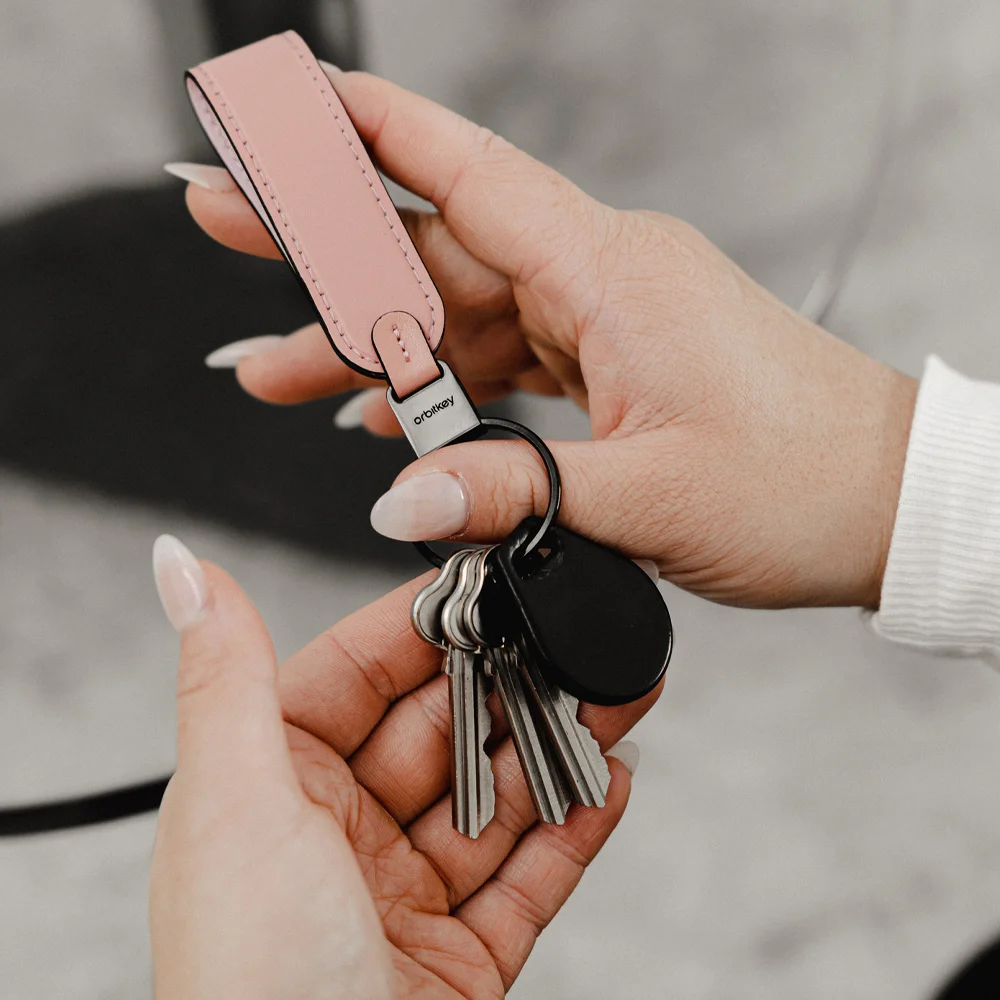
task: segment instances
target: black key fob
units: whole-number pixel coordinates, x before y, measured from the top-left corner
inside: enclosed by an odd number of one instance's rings
[[[561,688],[584,701],[604,705],[617,705],[634,701],[651,691],[665,675],[672,649],[673,635],[669,612],[656,584],[629,558],[555,524],[533,552],[521,556],[521,551],[541,523],[538,517],[529,517],[491,554],[492,575],[507,599],[501,603],[508,633],[518,632],[542,671]]]

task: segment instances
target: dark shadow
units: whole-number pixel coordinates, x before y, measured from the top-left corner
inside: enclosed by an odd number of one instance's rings
[[[0,350],[0,463],[44,477],[86,485],[113,495],[150,501],[300,544],[312,551],[423,567],[410,546],[379,538],[367,522],[371,504],[413,456],[405,442],[375,440],[362,431],[342,432],[331,426],[337,400],[281,409],[255,401],[242,392],[231,372],[206,370],[201,359],[216,346],[247,336],[287,332],[314,319],[311,308],[285,264],[248,258],[217,245],[201,233],[187,215],[180,186],[99,193],[40,211],[0,227],[0,301],[4,309]]]

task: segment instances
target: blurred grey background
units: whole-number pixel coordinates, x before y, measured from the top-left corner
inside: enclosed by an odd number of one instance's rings
[[[1000,7],[992,0],[901,0],[895,17],[888,0],[618,0],[432,0],[412,5],[366,0],[359,7],[364,64],[490,125],[610,203],[672,211],[696,224],[794,306],[831,262],[867,191],[895,79],[895,139],[865,237],[826,325],[838,334],[913,375],[931,349],[973,376],[1000,378],[995,275],[1000,271]],[[679,637],[662,702],[635,731],[644,758],[620,829],[538,946],[511,995],[524,997],[822,1000],[926,998],[964,955],[1000,928],[1000,682],[985,666],[921,657],[880,643],[850,611],[751,613],[719,608],[665,587]],[[226,448],[255,455],[271,438],[308,428],[316,450],[297,456],[302,482],[363,513],[406,454],[332,429],[329,406],[290,418],[251,403],[229,439],[216,435],[222,407],[242,406],[227,374],[200,371],[203,350],[245,335],[242,320],[215,302],[211,272],[169,337],[139,305],[94,299],[57,317],[43,292],[21,301],[27,271],[0,298],[6,368],[32,361],[0,394],[0,802],[74,793],[155,775],[172,767],[175,640],[158,607],[148,564],[153,536],[168,530],[235,573],[260,606],[283,654],[418,569],[361,531],[352,547],[307,518],[288,530],[265,519],[275,507],[264,467],[240,495],[226,493]],[[213,50],[220,23],[244,30],[268,4],[215,3],[215,29],[197,0],[0,0],[0,245],[8,271],[66,238],[59,265],[69,271],[92,257],[125,263],[116,235],[147,244],[167,274],[178,251],[156,234],[184,218],[181,192],[159,169],[199,148],[180,90],[180,69]],[[145,879],[155,824],[153,818],[0,845],[0,995],[11,1000],[132,1000],[150,995]],[[72,356],[92,391],[112,395],[134,383],[123,358],[136,351],[169,367],[184,432],[146,447],[105,480],[77,458],[102,438],[105,451],[132,454],[140,414],[109,398],[106,421],[59,449],[96,407],[93,398],[56,394],[39,410],[39,387]],[[586,435],[586,421],[563,404],[517,400],[521,414],[550,437]],[[342,9],[329,1],[317,13],[315,47],[350,62]],[[95,190],[122,206],[113,232],[68,233]],[[266,289],[283,279],[242,271],[223,277]],[[370,456],[372,475],[340,476],[349,456]],[[220,497],[197,492],[216,470]],[[185,478],[213,448],[204,477]]]

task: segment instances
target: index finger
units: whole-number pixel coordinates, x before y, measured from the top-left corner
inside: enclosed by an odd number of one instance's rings
[[[418,590],[429,582],[430,574],[425,574],[338,622],[284,662],[279,670],[279,693],[285,720],[324,741],[343,757],[349,756],[370,734],[392,703],[439,672],[442,652],[419,638],[410,623],[410,606]]]
[[[564,177],[495,134],[432,101],[375,76],[359,72],[344,73],[332,67],[325,67],[359,134],[386,173],[403,186],[434,204],[463,245],[485,264],[515,280],[526,282],[556,260],[572,267],[573,260],[593,247],[592,230],[606,209]]]

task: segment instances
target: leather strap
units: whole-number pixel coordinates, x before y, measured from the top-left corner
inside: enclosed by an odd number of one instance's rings
[[[439,294],[402,223],[369,156],[335,90],[302,39],[294,32],[285,32],[213,59],[188,72],[187,91],[200,122],[234,179],[266,226],[312,299],[331,344],[346,364],[370,376],[388,379],[397,397],[401,399],[441,376],[433,355],[444,333],[444,308]]]
[[[381,361],[394,393],[401,399],[405,398],[439,377],[442,373],[426,345],[421,327],[413,316],[406,312],[396,311],[384,315],[376,323],[372,332],[373,345]]]

